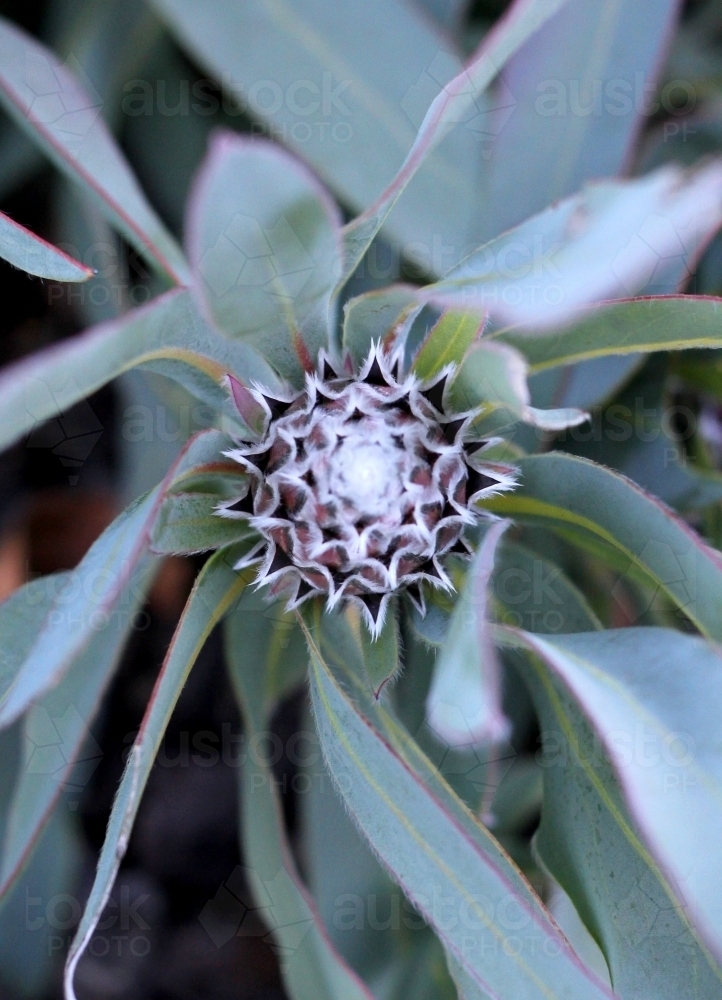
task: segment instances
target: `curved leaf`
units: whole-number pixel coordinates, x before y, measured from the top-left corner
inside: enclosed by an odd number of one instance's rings
[[[93,746],[78,760],[100,699],[114,672],[129,634],[136,625],[136,616],[144,597],[148,581],[149,560],[143,560],[138,568],[117,608],[106,622],[102,619],[86,650],[75,660],[57,686],[31,706],[23,721],[24,738],[21,763],[9,807],[0,865],[0,897],[12,887],[50,815],[53,805],[67,782],[72,786],[74,769],[93,764]],[[55,578],[52,588],[47,585],[49,578],[33,582],[0,607],[4,668],[11,649],[20,666],[29,648],[18,649],[18,640],[26,648],[34,636],[29,630],[41,627],[54,593],[70,580],[71,573]],[[57,734],[62,738],[62,746],[46,743]],[[34,620],[21,627],[28,611]],[[2,627],[6,613],[10,619],[8,630]]]
[[[598,357],[660,351],[722,347],[722,299],[702,296],[670,295],[626,300],[613,303],[604,302],[583,313],[570,325],[559,330],[530,333],[522,328],[508,328],[491,333],[489,338],[511,345],[526,358],[531,373]]]
[[[142,366],[178,381],[194,395],[226,416],[232,425],[238,424],[239,416],[221,382],[226,372],[234,372],[246,380],[256,379],[270,388],[278,387],[278,378],[268,364],[248,345],[228,340],[213,330],[200,315],[191,293],[185,289],[169,292],[145,306],[5,368],[0,374],[0,447],[7,447],[38,424],[63,411],[121,374],[135,367]]]
[[[401,669],[402,661],[396,602],[392,601],[389,605],[383,626],[377,637],[372,637],[365,623],[359,618],[348,616],[362,649],[363,660],[367,679],[375,698],[379,698],[387,685],[395,680]]]
[[[81,282],[86,281],[93,276],[93,271],[7,216],[0,211],[0,257],[30,274],[56,281],[69,282]]]
[[[123,595],[128,604],[127,587],[148,545],[147,532],[159,505],[159,492],[155,491],[130,506],[103,532],[74,571],[61,577],[45,577],[33,593],[31,584],[13,597],[8,612],[12,615],[25,600],[40,598],[42,617],[28,637],[31,641],[15,661],[13,674],[4,678],[6,682],[0,696],[0,726],[7,726],[22,714],[33,700],[58,682],[77,658],[84,652],[99,629],[106,627]]]
[[[637,0],[631,4],[613,0],[572,0],[540,29],[540,33],[509,60],[501,74],[498,100],[512,109],[491,148],[482,183],[488,214],[486,232],[491,236],[507,230],[553,202],[574,192],[588,179],[618,175],[626,169],[637,134],[653,112],[654,88],[681,4],[679,0]]]
[[[127,849],[130,834],[145,786],[174,707],[189,673],[207,638],[213,629],[238,601],[250,577],[249,571],[244,575],[233,570],[228,550],[217,553],[207,562],[197,579],[173,638],[149,702],[114,802],[93,885],[67,957],[65,973],[65,995],[68,1000],[75,1000],[73,981],[76,967],[92,935],[110,895],[121,861]]]
[[[373,697],[363,680],[358,647],[340,615],[325,615],[310,628],[305,626],[311,657],[311,687],[314,710],[326,762],[353,817],[376,852],[410,900],[439,935],[452,961],[462,969],[470,989],[468,996],[515,1000],[519,997],[574,1000],[608,997],[609,993],[579,961],[522,876],[487,830],[468,812],[410,738]]]
[[[701,631],[713,638],[722,638],[722,555],[704,543],[699,535],[661,503],[626,478],[592,462],[557,452],[520,458],[521,486],[514,492],[485,501],[483,506],[506,517],[541,524],[609,559],[620,572],[620,578],[640,579],[668,596]]]
[[[20,610],[34,621],[38,614],[37,609],[24,607],[29,595],[42,607],[42,616],[27,645],[19,638],[21,656],[15,651],[8,660],[13,668],[6,672],[0,685],[0,726],[6,726],[23,713],[32,701],[58,683],[78,657],[84,653],[97,634],[117,614],[117,622],[138,595],[128,591],[148,550],[150,538],[165,492],[172,483],[187,472],[218,458],[220,450],[227,439],[216,430],[201,433],[189,441],[159,486],[127,507],[93,544],[79,564],[67,577],[42,579],[39,590],[23,589],[8,609],[9,616]]]
[[[217,432],[211,432],[205,440],[216,438],[209,449],[204,445],[200,464],[187,464],[168,486],[151,532],[150,545],[152,551],[159,554],[190,555],[257,538],[245,520],[219,517],[217,510],[220,501],[236,499],[244,494],[248,486],[248,478],[237,463],[224,457],[223,453],[234,444],[232,440]]]
[[[677,511],[699,510],[722,499],[722,475],[705,469],[687,460],[684,447],[669,420],[670,414],[667,389],[669,374],[669,359],[660,353],[646,364],[637,377],[616,395],[612,404],[599,410],[594,414],[592,425],[579,434],[565,435],[558,444],[566,450],[612,468],[630,477],[640,486],[657,497]]]
[[[659,628],[632,628],[565,636],[519,636],[521,643],[535,658],[528,671],[540,713],[544,746],[544,808],[536,845],[543,860],[570,895],[607,956],[616,992],[623,998],[650,996],[664,1000],[684,997],[713,1000],[722,989],[722,969],[699,940],[702,931],[719,958],[722,954],[720,881],[716,867],[702,862],[717,847],[715,833],[722,821],[722,757],[717,736],[722,696],[722,655],[702,639]]]
[[[675,273],[674,286],[690,275],[697,257],[722,223],[722,161],[709,161],[689,171],[669,165],[641,178],[587,184],[579,193],[561,201],[476,250],[438,282],[422,290],[427,300],[451,308],[489,312],[507,322],[542,328],[569,321],[584,308],[602,299],[622,299],[644,290],[669,292],[669,273]]]
[[[477,51],[463,70],[447,83],[428,108],[413,144],[394,178],[369,208],[345,227],[346,250],[345,279],[353,272],[409,182],[427,157],[453,125],[478,116],[478,110],[473,100],[488,87],[506,62],[567,0],[518,0],[485,37]]]
[[[340,198],[359,212],[374,200],[398,169],[414,140],[416,129],[433,95],[462,68],[448,37],[434,30],[428,19],[403,0],[348,0],[342,5],[319,0],[214,0],[213,15],[195,0],[154,0],[154,6],[184,47],[222,84],[233,101],[264,124],[264,133],[279,140],[310,164]],[[428,162],[391,221],[395,237],[404,244],[417,240],[430,247],[433,234],[458,252],[472,241],[478,201],[479,144],[474,129],[458,128]]]
[[[414,359],[412,368],[419,378],[425,381],[431,379],[450,363],[461,364],[467,352],[482,333],[484,326],[484,319],[473,313],[449,311],[442,316],[426,337]]]
[[[188,225],[189,254],[198,286],[203,292],[208,309],[218,326],[232,337],[243,338],[269,359],[280,373],[302,383],[304,372],[313,369],[319,348],[329,346],[330,295],[343,262],[339,211],[319,183],[302,164],[276,145],[223,132],[214,139],[191,196]]]
[[[550,405],[550,400],[561,406],[577,406],[587,409],[612,399],[615,394],[626,386],[643,364],[644,358],[643,354],[634,353],[629,355],[600,357],[548,371],[537,372],[530,375],[530,390],[538,405]]]
[[[481,418],[475,421],[474,428],[478,430],[490,421],[513,422],[521,420],[545,430],[560,430],[587,422],[588,414],[575,408],[544,410],[530,406],[530,395],[527,383],[526,363],[521,353],[507,345],[484,339],[468,350],[452,380],[448,395],[450,405],[458,412],[482,408]]]
[[[189,270],[182,253],[146,199],[136,179],[101,117],[102,102],[89,81],[84,75],[80,65],[71,57],[65,65],[52,52],[9,21],[0,18],[0,101],[11,116],[41,147],[59,169],[92,194],[104,214],[152,265],[176,284],[189,284]]]
[[[491,595],[495,619],[507,625],[517,626],[531,632],[546,633],[589,631],[601,629],[602,625],[578,589],[559,567],[530,549],[508,539],[502,539],[496,558],[491,581]],[[454,608],[453,604],[446,596],[437,592],[428,596],[426,616],[422,618],[415,608],[408,617],[415,634],[429,647],[443,647]]]
[[[502,535],[509,525],[509,521],[499,521],[489,526],[467,574],[464,586],[455,605],[445,640],[438,653],[426,705],[428,724],[444,743],[457,746],[499,742],[508,735],[509,727],[501,706],[501,670],[488,626],[488,588],[494,567],[495,553]]]
[[[177,493],[167,496],[161,505],[156,523],[153,529],[150,546],[153,552],[159,554],[190,555],[213,550],[249,539],[257,540],[258,536],[248,525],[246,521],[229,518],[219,517],[216,510],[220,497],[215,493]]]
[[[60,806],[55,809],[11,892],[4,898],[0,915],[0,964],[6,989],[20,995],[41,995],[52,989],[57,976],[57,965],[50,951],[47,933],[33,933],[38,926],[37,918],[42,913],[36,893],[41,890],[40,898],[68,900],[68,895],[74,892],[82,871],[83,848],[77,827],[77,820],[67,808]]]
[[[349,356],[356,371],[361,366],[368,356],[372,343],[382,343],[387,349],[404,346],[411,324],[424,306],[418,299],[417,289],[413,286],[397,284],[373,291],[349,300],[344,307],[344,317],[342,339],[342,353]]]
[[[585,632],[602,629],[602,625],[582,594],[560,567],[519,543],[503,540],[497,556],[492,581],[492,594],[497,607],[498,620],[507,625],[515,625],[530,632],[546,634]]]

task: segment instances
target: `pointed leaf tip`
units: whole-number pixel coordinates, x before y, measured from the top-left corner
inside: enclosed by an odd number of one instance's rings
[[[250,390],[232,374],[228,373],[224,376],[223,383],[228,391],[235,406],[244,423],[255,436],[262,436],[267,415],[263,407],[254,396]]]
[[[60,282],[85,282],[97,272],[83,264],[7,216],[0,211],[0,256],[14,266],[23,270],[32,275]]]
[[[456,746],[500,742],[508,736],[509,726],[501,707],[501,687],[499,662],[489,632],[487,617],[489,581],[493,570],[496,548],[510,521],[498,521],[488,529],[470,569],[466,584],[454,610],[446,640],[439,653],[427,702],[427,716],[430,728],[451,746]]]

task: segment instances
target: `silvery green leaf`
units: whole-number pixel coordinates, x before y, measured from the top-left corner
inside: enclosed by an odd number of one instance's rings
[[[404,346],[411,325],[423,307],[413,286],[397,284],[363,294],[348,301],[345,305],[342,338],[342,353],[349,356],[355,368],[359,369],[367,358],[372,345],[380,343],[387,349],[400,348]]]
[[[488,627],[488,592],[497,545],[510,522],[498,521],[489,527],[469,568],[463,588],[456,602],[445,640],[438,653],[426,705],[428,725],[441,739],[452,747],[497,742],[508,736],[509,728],[501,707],[501,669]]]
[[[572,321],[582,309],[602,299],[622,299],[641,292],[668,291],[668,275],[674,270],[677,285],[690,275],[698,255],[722,223],[722,162],[713,160],[688,171],[670,165],[638,179],[590,183],[577,194],[563,200],[473,252],[440,281],[424,289],[428,300],[452,308],[490,312],[505,322],[543,328]]]
[[[8,805],[7,821],[0,858],[0,895],[4,895],[14,884],[48,819],[54,804],[64,791],[62,808],[73,807],[73,796],[78,796],[103,753],[89,729],[103,693],[109,684],[127,639],[133,629],[145,627],[143,615],[138,615],[149,581],[150,560],[144,559],[139,565],[114,613],[98,620],[99,625],[85,650],[78,656],[59,683],[35,702],[21,721],[22,743],[18,773]],[[42,578],[19,590],[0,610],[0,622],[5,625],[10,614],[11,629],[3,629],[4,669],[8,668],[8,657],[12,656],[19,667],[27,654],[33,637],[31,628],[39,628],[52,603],[53,596],[72,575],[67,573],[57,577]]]
[[[60,413],[124,372],[140,366],[178,381],[195,396],[226,416],[232,426],[239,423],[238,414],[221,382],[228,372],[259,380],[271,389],[279,384],[278,377],[264,359],[249,345],[224,338],[203,318],[191,293],[186,290],[170,291],[149,304],[6,367],[0,375],[0,445],[7,447],[48,418]]]
[[[146,199],[135,177],[102,118],[102,100],[72,55],[65,64],[52,52],[12,23],[3,19],[0,23],[0,101],[6,110],[63,172],[90,192],[101,209],[119,230],[157,270],[174,284],[186,284],[190,281],[188,267],[179,248]]]
[[[224,133],[215,137],[196,181],[189,205],[188,241],[191,264],[211,318],[230,337],[242,339],[270,361],[280,373],[301,385],[304,373],[314,367],[319,348],[329,346],[332,290],[343,263],[339,212],[331,198],[303,164],[273,144]]]
[[[722,638],[722,618],[719,612],[722,589],[722,555],[703,541],[690,527],[663,504],[625,477],[587,460],[556,452],[519,459],[520,485],[516,491],[484,502],[486,508],[505,517],[549,528],[576,545],[603,559],[614,569],[616,578],[611,591],[612,600],[621,599],[626,581],[643,583],[648,590],[652,607],[656,594],[663,595],[679,610],[681,622],[686,618],[712,639]]]
[[[17,267],[33,275],[60,282],[83,282],[92,277],[93,271],[61,250],[48,243],[4,214],[0,212],[0,257]]]
[[[488,209],[484,219],[486,233],[491,237],[512,227],[555,201],[571,194],[589,179],[620,175],[628,165],[637,135],[652,115],[661,111],[655,84],[681,7],[678,0],[632,0],[627,4],[612,0],[571,0],[506,64],[500,76],[496,101],[503,107],[502,120],[484,169],[482,184]]]
[[[224,87],[228,99],[252,116],[264,134],[284,145],[311,165],[339,198],[359,212],[372,203],[400,168],[430,102],[462,68],[461,57],[448,37],[436,30],[425,14],[398,0],[348,0],[343,5],[317,0],[215,0],[212,17],[194,0],[154,0],[154,7],[183,46]],[[433,256],[433,238],[454,248],[457,256],[472,239],[478,204],[479,145],[475,131],[460,126],[428,161],[391,220],[393,239],[404,245],[416,240]]]
[[[719,824],[721,761],[716,724],[722,699],[722,658],[718,649],[700,638],[658,628],[630,628],[564,636],[519,635],[518,642],[532,654],[528,674],[540,713],[544,753],[545,806],[536,842],[540,857],[569,894],[587,926],[604,951],[617,994],[626,1000],[644,995],[673,999],[681,995],[710,1000],[718,995],[722,981],[719,886],[716,868],[700,861],[712,850],[709,839]]]
[[[609,991],[579,961],[521,875],[489,833],[463,805],[415,743],[368,690],[359,658],[359,647],[342,616],[310,616],[304,622],[311,655],[311,693],[325,760],[357,825],[410,900],[439,935],[450,959],[462,969],[472,991],[468,997],[531,998],[610,997]],[[499,904],[514,906],[514,923],[527,931],[518,948],[501,947],[508,934]],[[437,903],[442,893],[451,908],[457,920],[445,919]]]

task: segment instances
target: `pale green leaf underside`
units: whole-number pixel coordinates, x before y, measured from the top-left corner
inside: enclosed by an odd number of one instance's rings
[[[722,222],[722,162],[710,161],[689,172],[671,165],[632,180],[606,180],[584,186],[580,192],[552,206],[476,250],[446,274],[442,280],[422,290],[428,300],[452,308],[488,312],[505,322],[545,329],[572,321],[582,310],[604,299],[624,299],[648,289],[666,291],[675,287]],[[668,269],[676,276],[670,283]]]
[[[722,987],[722,970],[700,941],[701,934],[720,956],[720,889],[715,867],[705,864],[722,818],[722,760],[717,739],[719,710],[722,700],[722,659],[717,649],[698,638],[659,628],[632,628],[564,636],[522,636],[520,641],[534,656],[529,675],[539,708],[545,748],[545,807],[536,845],[542,858],[570,895],[607,955],[615,988],[624,999],[648,995],[671,1000],[680,996],[713,999]]]

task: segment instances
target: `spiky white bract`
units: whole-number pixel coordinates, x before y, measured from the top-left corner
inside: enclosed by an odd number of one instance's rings
[[[382,630],[390,598],[403,590],[424,614],[424,586],[453,589],[443,563],[450,552],[469,555],[462,532],[486,514],[475,506],[476,500],[516,486],[515,469],[483,460],[491,441],[471,441],[473,413],[448,413],[444,391],[454,369],[445,369],[429,384],[420,383],[414,375],[399,376],[400,360],[374,345],[357,375],[338,374],[322,353],[318,371],[306,377],[305,389],[278,399],[257,385],[252,391],[237,386],[233,398],[249,393],[247,413],[255,404],[264,415],[263,430],[257,443],[239,442],[239,447],[227,453],[249,473],[248,493],[218,507],[219,515],[247,519],[260,536],[259,544],[244,558],[243,565],[260,560],[257,585],[268,586],[271,597],[287,596],[289,610],[313,596],[324,596],[329,608],[347,600],[360,606],[373,636]]]

